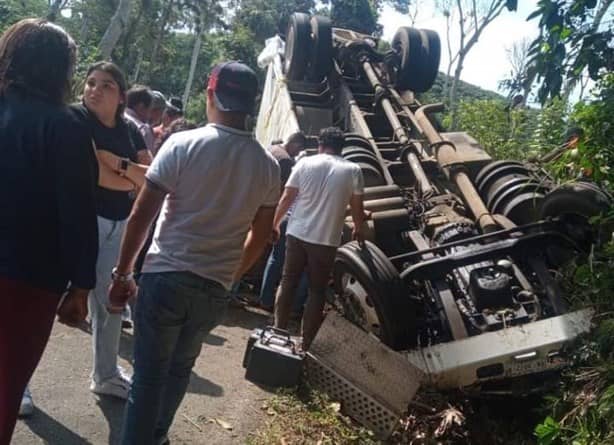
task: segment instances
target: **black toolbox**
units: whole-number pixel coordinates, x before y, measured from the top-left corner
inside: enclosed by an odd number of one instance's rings
[[[299,382],[302,370],[303,355],[298,350],[296,343],[286,331],[269,326],[262,329],[256,329],[249,337],[243,361],[243,365],[246,369],[245,377],[252,382],[273,387],[289,387],[296,386]]]

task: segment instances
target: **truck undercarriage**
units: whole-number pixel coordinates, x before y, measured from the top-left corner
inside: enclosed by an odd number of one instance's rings
[[[597,240],[586,220],[612,206],[611,197],[589,181],[558,185],[540,167],[516,161],[492,159],[468,133],[444,131],[434,115],[444,110],[442,104],[421,104],[415,95],[431,88],[439,68],[440,44],[436,32],[404,27],[395,34],[390,51],[379,52],[375,38],[346,29],[332,28],[329,19],[297,13],[291,17],[284,43],[279,37],[270,40],[259,63],[268,69],[256,131],[257,138],[264,146],[300,130],[312,138],[324,127],[339,126],[347,134],[342,156],[360,165],[365,181],[365,209],[373,213],[364,228],[368,239],[363,245],[351,240],[352,221],[349,216],[334,266],[335,297],[332,305],[346,318],[396,351],[400,351],[439,388],[472,387],[483,393],[509,392],[514,379],[556,370],[565,364],[564,346],[590,328],[590,310],[570,312],[553,273],[563,264]],[[525,391],[539,389],[539,379]]]

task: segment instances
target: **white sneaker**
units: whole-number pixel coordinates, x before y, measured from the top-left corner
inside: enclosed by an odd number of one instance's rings
[[[94,393],[100,395],[107,395],[117,397],[127,401],[131,383],[129,379],[121,373],[114,377],[101,382],[95,382],[93,379],[90,386],[90,390]]]
[[[33,414],[34,408],[33,400],[30,392],[27,386],[23,394],[18,414],[20,418],[21,417],[27,417]]]

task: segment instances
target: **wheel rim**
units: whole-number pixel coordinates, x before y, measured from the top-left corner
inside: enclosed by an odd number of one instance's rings
[[[341,277],[341,289],[338,298],[343,314],[346,318],[366,331],[374,334],[381,339],[380,323],[372,301],[368,292],[358,279],[349,272],[344,272]]]

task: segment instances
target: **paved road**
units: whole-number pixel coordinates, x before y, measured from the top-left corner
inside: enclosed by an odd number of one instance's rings
[[[241,362],[247,338],[252,329],[266,324],[266,317],[261,314],[231,308],[225,322],[213,331],[206,339],[193,373],[186,397],[176,416],[171,432],[171,444],[244,444],[250,432],[257,430],[263,415],[261,408],[264,401],[270,397],[270,393],[244,380]],[[98,398],[89,391],[89,375],[91,368],[91,338],[88,333],[77,329],[71,329],[56,323],[46,351],[31,383],[36,409],[34,414],[29,420],[19,421],[11,445],[51,444],[56,445],[114,444],[118,442],[122,420],[123,402],[113,398]],[[130,370],[132,339],[131,331],[123,331],[121,347],[121,365]],[[231,430],[226,429],[214,420],[218,418],[225,427],[232,426]]]

